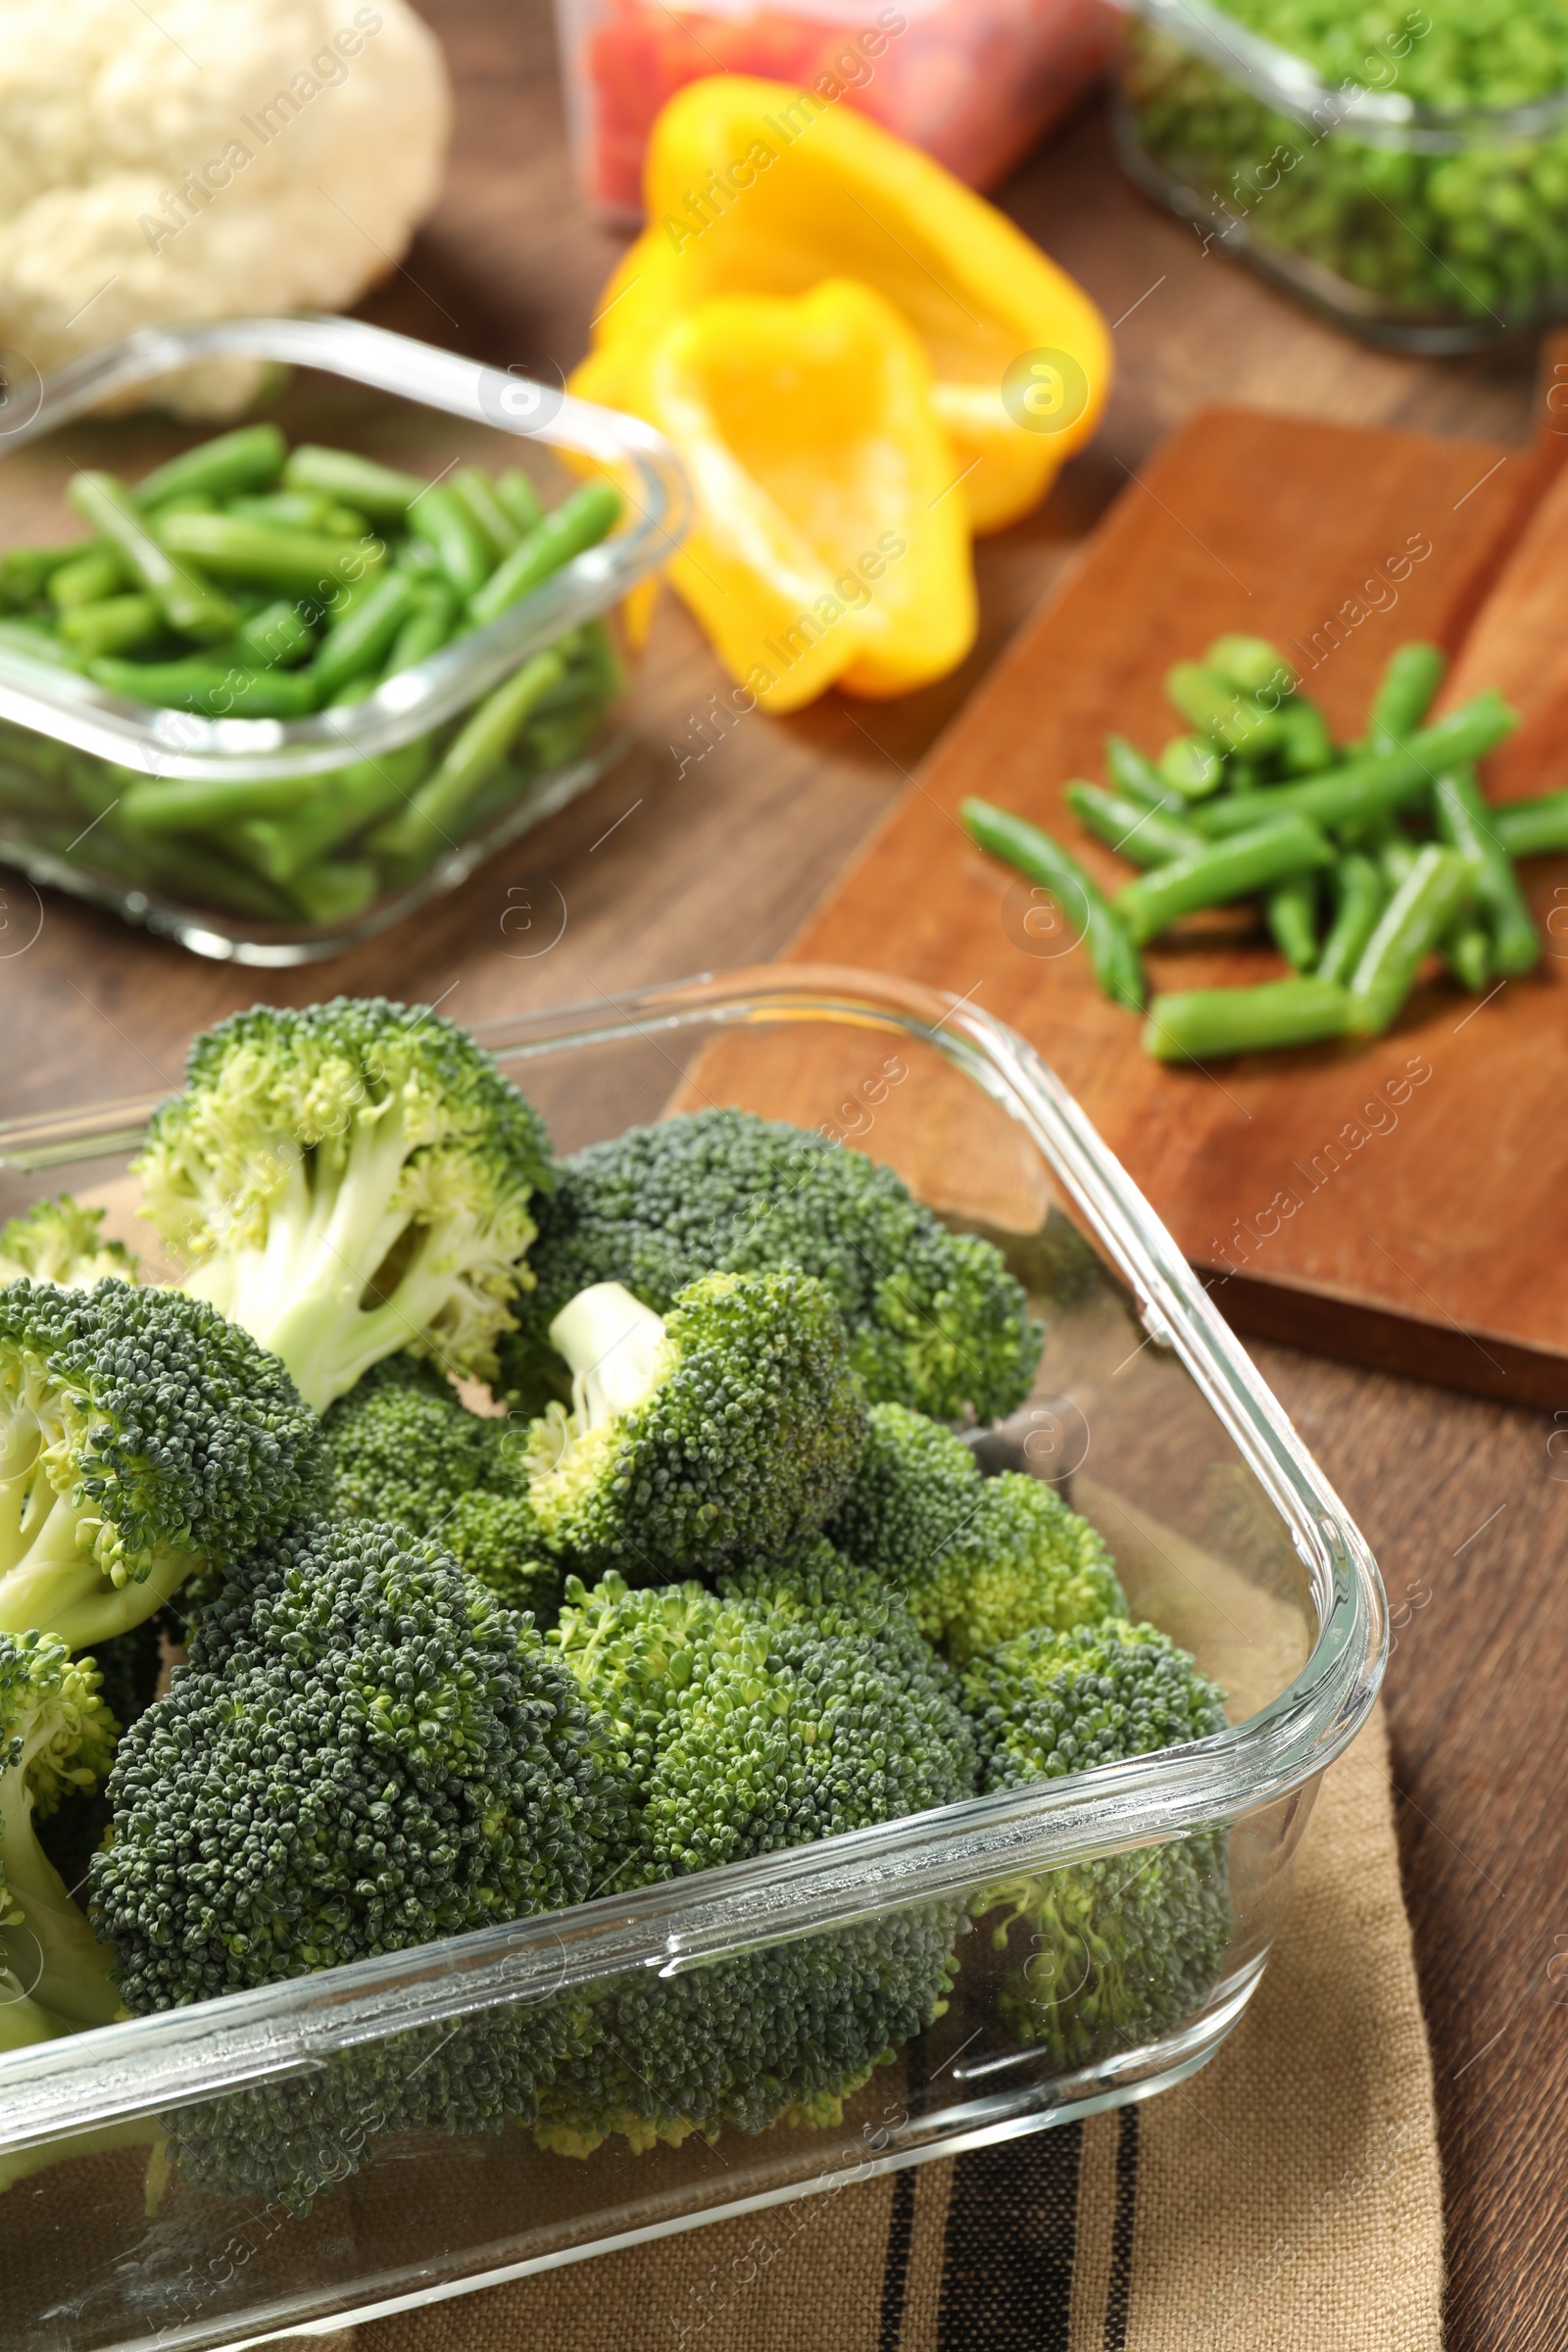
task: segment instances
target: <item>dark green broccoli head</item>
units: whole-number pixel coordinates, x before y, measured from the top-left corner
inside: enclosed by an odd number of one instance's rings
[[[611,1982],[594,2002],[588,2047],[559,2060],[542,2094],[535,2137],[548,2150],[583,2157],[617,2132],[636,2150],[680,2143],[695,2132],[713,2139],[725,2125],[752,2134],[782,2121],[824,2129],[842,2122],[844,2103],[899,2048],[941,2016],[957,1968],[954,1947],[961,1914],[953,1904],[924,1904],[659,1979],[642,1970]]]
[[[704,1869],[951,1801],[973,1788],[973,1758],[952,1677],[922,1642],[897,1600],[819,1546],[745,1578],[750,1597],[726,1599],[695,1584],[635,1592],[612,1574],[590,1592],[572,1579],[554,1641],[592,1702],[609,1718],[640,1814],[621,1884]],[[731,2126],[756,2132],[784,2115],[827,2125],[878,2063],[939,2013],[952,1977],[959,1907],[930,1903],[661,1981],[617,1980],[597,1998],[591,2047],[560,2068],[543,2100],[542,2144],[579,2154],[617,2132],[639,2148]]]
[[[682,1292],[662,1320],[616,1284],[603,1284],[568,1302],[550,1328],[574,1376],[572,1412],[554,1406],[534,1430],[532,1496],[550,1546],[587,1574],[616,1568],[632,1583],[659,1583],[674,1575],[710,1573],[755,1554],[780,1551],[822,1525],[851,1483],[867,1422],[860,1392],[849,1368],[843,1323],[829,1291],[814,1279],[789,1271],[709,1276]]]
[[[1125,1601],[1108,1553],[1099,1534],[1046,1483],[1012,1471],[983,1479],[968,1447],[948,1429],[898,1404],[873,1406],[870,1432],[856,1480],[827,1532],[836,1545],[903,1590],[924,1635],[945,1644],[955,1664],[1037,1626],[1059,1631],[1125,1613]]]
[[[138,1164],[147,1214],[168,1246],[193,1268],[186,1287],[220,1306],[285,1361],[318,1411],[351,1387],[373,1361],[405,1346],[433,1356],[451,1371],[486,1379],[495,1371],[495,1339],[511,1325],[510,1300],[529,1277],[519,1264],[535,1233],[530,1201],[554,1181],[549,1145],[539,1116],[472,1041],[437,1013],[377,1000],[341,999],[305,1008],[252,1007],[203,1034],[190,1050],[184,1090],[156,1112]]]
[[[168,2152],[189,2185],[220,2196],[275,2200],[291,2213],[303,2215],[325,2189],[365,2168],[390,2139],[426,2131],[470,2136],[533,2123],[541,2113],[540,2096],[565,2059],[583,2054],[588,2046],[587,2005],[554,1995],[430,2024],[330,2053],[312,2074],[249,2086],[162,2118]]]
[[[525,1442],[514,1424],[469,1412],[443,1374],[428,1360],[402,1351],[373,1366],[326,1414],[322,1427],[332,1470],[331,1508],[337,1516],[392,1522],[439,1543],[509,1604],[548,1619],[559,1599],[560,1570],[548,1556],[530,1494]]]
[[[91,1659],[73,1660],[65,1642],[52,1635],[0,1633],[0,1981],[31,1996],[40,2009],[77,2025],[98,2025],[114,2019],[120,2007],[105,1954],[37,1840],[36,1824],[76,1794],[92,1789],[109,1767],[118,1727],[101,1698],[98,1673]]]
[[[138,1277],[137,1259],[122,1244],[103,1237],[104,1210],[80,1206],[70,1195],[43,1200],[0,1229],[0,1285],[24,1278],[82,1290],[102,1279],[116,1279],[134,1284]]]
[[[563,1390],[547,1337],[552,1319],[572,1296],[600,1282],[617,1282],[662,1315],[688,1285],[706,1272],[795,1268],[823,1280],[838,1301],[850,1335],[851,1362],[870,1398],[901,1400],[942,1418],[997,1419],[1015,1408],[1028,1394],[1042,1344],[1023,1293],[991,1244],[952,1232],[915,1200],[894,1171],[810,1132],[733,1109],[715,1108],[679,1116],[589,1148],[564,1164],[531,1259],[538,1288],[516,1305],[520,1335],[502,1344],[502,1386],[529,1412]]]
[[[107,1281],[78,1292],[22,1280],[0,1290],[0,1628],[48,1627],[76,1648],[105,1641],[151,1616],[191,1574],[224,1567],[317,1502],[325,1469],[319,1426],[281,1364],[205,1302],[175,1292]]]
[[[1082,2065],[1174,2030],[1198,2012],[1223,1965],[1231,1925],[1226,1832],[1215,1830],[1025,1879],[993,1890],[998,1945],[1028,1944],[1028,1957],[1006,1977],[1000,1994],[1001,2013],[1021,2042],[1044,2045],[1055,2065]],[[1042,1628],[974,1660],[961,1679],[980,1745],[983,1787],[1012,1789],[1210,1736],[1225,1726],[1223,1694],[1170,1640],[1150,1626],[1109,1621],[1057,1635]]]
[[[96,1917],[115,1949],[126,2005],[137,2011],[184,2003],[394,1950],[588,1897],[624,1842],[624,1798],[573,1682],[534,1630],[437,1547],[369,1521],[311,1525],[255,1553],[202,1615],[187,1667],[122,1740],[111,1783],[116,1837],[92,1866]]]

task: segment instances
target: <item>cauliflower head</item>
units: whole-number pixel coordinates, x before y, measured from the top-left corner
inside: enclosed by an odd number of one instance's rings
[[[163,0],[154,13],[125,0],[0,0],[0,342],[44,372],[145,324],[349,306],[402,255],[438,190],[452,115],[444,59],[433,33],[403,0]],[[255,364],[217,360],[184,371],[169,402],[192,415],[220,415],[243,404],[257,381]]]

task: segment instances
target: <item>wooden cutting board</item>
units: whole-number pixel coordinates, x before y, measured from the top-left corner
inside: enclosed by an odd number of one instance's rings
[[[1222,629],[1272,638],[1297,661],[1338,733],[1354,736],[1388,655],[1405,638],[1435,637],[1459,654],[1447,701],[1496,682],[1525,714],[1519,736],[1491,762],[1488,790],[1510,798],[1568,783],[1568,480],[1550,437],[1535,456],[1476,442],[1352,429],[1224,409],[1197,416],[1121,496],[1065,587],[1024,631],[940,743],[873,844],[791,947],[795,960],[877,966],[952,990],[1019,1029],[1056,1068],[1197,1264],[1211,1273],[1216,1303],[1239,1328],[1516,1401],[1568,1402],[1568,860],[1540,861],[1525,870],[1550,951],[1540,973],[1478,1002],[1438,981],[1421,989],[1387,1038],[1197,1068],[1163,1068],[1142,1054],[1138,1022],[1097,994],[1084,953],[1041,934],[1028,888],[969,846],[955,813],[967,793],[996,800],[1057,832],[1109,888],[1130,871],[1084,834],[1060,799],[1067,779],[1102,776],[1102,737],[1116,730],[1152,752],[1178,728],[1160,687],[1169,662],[1197,655]],[[1272,950],[1223,917],[1148,956],[1152,987],[1168,989],[1262,979],[1282,969]]]

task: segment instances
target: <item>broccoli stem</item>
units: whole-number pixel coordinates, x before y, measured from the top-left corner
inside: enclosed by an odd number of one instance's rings
[[[7,1894],[21,1911],[0,1934],[12,1973],[29,1988],[37,2003],[60,2019],[85,2026],[104,2025],[122,2013],[120,1995],[112,1978],[110,1957],[37,1843],[25,1775],[31,1756],[53,1729],[45,1720],[22,1737],[22,1751],[0,1775],[0,1851],[3,1855]]]
[[[330,1137],[295,1160],[270,1209],[266,1242],[260,1249],[229,1250],[201,1264],[184,1286],[238,1323],[287,1366],[306,1400],[319,1413],[388,1352],[420,1340],[451,1299],[455,1281],[469,1265],[487,1267],[491,1253],[484,1237],[472,1234],[472,1217],[461,1191],[447,1200],[434,1166],[408,1164],[422,1139],[408,1127],[397,1104],[389,1103],[381,1117],[357,1119],[346,1146]]]
[[[664,1325],[662,1319],[618,1283],[605,1282],[581,1291],[555,1318],[549,1328],[550,1343],[564,1359],[573,1375],[573,1404],[580,1434],[595,1429],[639,1406],[653,1391],[664,1367]]]
[[[68,2030],[64,2022],[52,2016],[23,1990],[21,1983],[8,1967],[0,1962],[0,2053],[29,2046],[63,2035]],[[6,2175],[0,2169],[0,2184],[4,2184]]]
[[[75,1649],[95,1646],[145,1622],[176,1592],[198,1562],[196,1555],[160,1550],[145,1580],[115,1587],[80,1544],[76,1507],[54,1488],[43,1462],[35,1429],[29,1432],[13,1423],[0,1464],[0,1633],[22,1633],[44,1626]],[[33,1448],[30,1462],[25,1458],[29,1436]]]

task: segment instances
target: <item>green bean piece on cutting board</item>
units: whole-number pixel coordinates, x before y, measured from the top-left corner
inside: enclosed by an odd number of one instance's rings
[[[1492,961],[1497,971],[1516,977],[1534,968],[1542,954],[1542,940],[1526,905],[1512,863],[1495,830],[1494,813],[1484,802],[1472,767],[1459,764],[1438,776],[1433,789],[1433,813],[1438,836],[1468,858],[1475,872],[1475,903],[1492,943]]]
[[[1465,905],[1474,889],[1474,872],[1467,859],[1454,850],[1428,844],[1417,853],[1375,928],[1350,982],[1357,1028],[1376,1033],[1386,1029],[1400,1011],[1418,976],[1420,964],[1438,946],[1453,918]]]
[[[1012,813],[973,797],[961,804],[960,818],[976,845],[1014,868],[1054,897],[1066,922],[1082,935],[1098,984],[1108,997],[1132,1009],[1141,1009],[1147,997],[1140,956],[1125,928],[1088,872],[1049,834]]]
[[[1349,990],[1312,975],[1263,983],[1255,986],[1172,993],[1155,997],[1144,1032],[1144,1051],[1159,1060],[1200,1062],[1256,1051],[1302,1046],[1344,1036],[1352,1031],[1356,1007]]]
[[[1142,867],[1157,866],[1205,847],[1203,837],[1185,822],[1146,804],[1113,794],[1088,783],[1075,782],[1065,787],[1064,799],[1086,828],[1133,863]]]
[[[1181,917],[1218,906],[1307,869],[1333,863],[1334,850],[1320,829],[1304,817],[1292,814],[1258,826],[1152,870],[1125,886],[1113,904],[1137,945],[1145,944]]]

